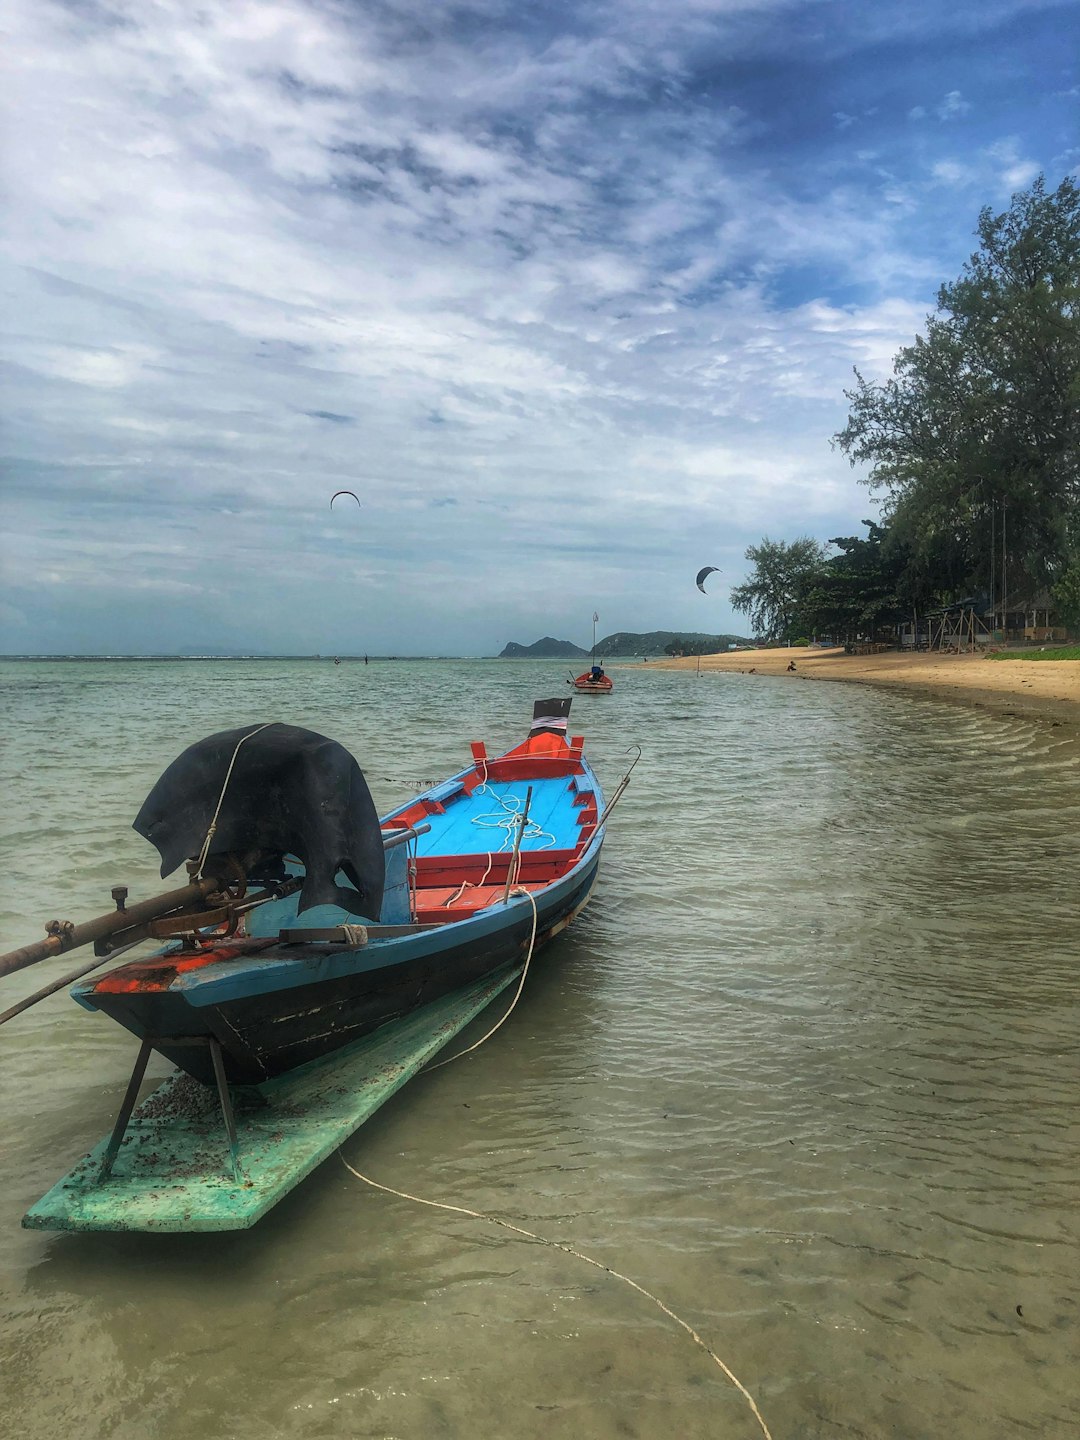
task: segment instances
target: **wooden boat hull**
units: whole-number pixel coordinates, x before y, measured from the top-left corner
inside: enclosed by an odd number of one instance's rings
[[[183,1042],[213,1036],[221,1043],[227,1078],[234,1083],[257,1084],[331,1053],[416,1009],[483,979],[526,955],[532,930],[532,906],[524,897],[514,897],[499,915],[451,924],[437,934],[422,931],[408,940],[375,941],[359,951],[339,952],[300,962],[312,972],[308,983],[271,986],[253,994],[251,967],[277,965],[277,958],[254,959],[234,981],[227,971],[217,986],[221,998],[213,999],[214,982],[203,983],[188,996],[174,989],[107,991],[98,987],[92,1004],[140,1038],[156,1036],[155,1050],[206,1085],[215,1083],[208,1047]],[[598,851],[589,864],[537,906],[537,951],[563,931],[589,900],[599,863]],[[206,965],[226,969],[232,959],[224,949],[205,953]]]
[[[520,972],[512,968],[424,1007],[321,1060],[236,1095],[236,1154],[233,1162],[218,1095],[176,1072],[134,1109],[112,1164],[108,1160],[110,1141],[105,1138],[24,1215],[24,1228],[52,1231],[186,1233],[248,1229],[304,1179],[515,980]]]
[[[535,950],[543,947],[569,924],[587,903],[596,880],[603,838],[602,799],[595,777],[581,756],[581,741],[544,734],[493,760],[474,745],[475,764],[383,819],[387,829],[425,825],[409,875],[404,846],[393,851],[381,921],[351,940],[343,925],[357,917],[326,905],[298,915],[296,897],[272,901],[252,914],[246,937],[202,941],[136,961],[75,987],[73,997],[88,1009],[104,1012],[203,1084],[214,1084],[212,1040],[218,1043],[228,1081],[256,1085],[337,1051],[377,1029],[525,958],[536,912]],[[523,843],[514,886],[506,885],[512,857],[506,847],[527,791],[538,831]]]

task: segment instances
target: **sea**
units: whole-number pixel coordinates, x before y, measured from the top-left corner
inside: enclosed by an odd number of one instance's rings
[[[470,1057],[415,1079],[343,1146],[351,1167],[401,1193],[505,1219],[555,1243],[544,1245],[482,1220],[371,1189],[334,1156],[250,1231],[215,1235],[64,1235],[21,1230],[21,1215],[112,1126],[137,1049],[129,1034],[58,993],[0,1031],[0,1413],[20,1440],[314,1440],[318,1437],[444,1440],[670,1439],[1007,1440],[1080,1434],[1080,744],[1076,727],[891,691],[740,673],[669,672],[615,667],[613,695],[576,697],[571,719],[609,796],[641,748],[629,787],[610,817],[597,893],[586,913],[536,960],[510,1019]],[[556,661],[114,661],[0,663],[2,949],[40,938],[45,922],[107,912],[116,883],[140,899],[164,888],[153,851],[130,824],[161,770],[191,742],[221,729],[279,719],[337,738],[358,758],[381,811],[468,763],[472,738],[497,752],[524,737],[535,699],[566,694],[567,667]],[[68,955],[2,982],[0,1008],[75,965]],[[762,1421],[713,1355],[753,1396]]]

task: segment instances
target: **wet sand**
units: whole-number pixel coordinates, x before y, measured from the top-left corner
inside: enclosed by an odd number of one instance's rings
[[[1042,714],[1055,720],[1080,724],[1080,661],[993,660],[981,655],[888,652],[865,656],[846,654],[843,649],[819,650],[796,647],[745,651],[701,657],[701,672],[725,671],[781,676],[793,683],[806,679],[831,680],[914,689],[956,701],[1004,711]],[[649,661],[649,668],[697,670],[698,657]],[[796,671],[787,670],[793,660]]]

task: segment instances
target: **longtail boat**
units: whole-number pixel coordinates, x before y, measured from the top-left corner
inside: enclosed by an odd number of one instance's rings
[[[594,666],[589,670],[574,678],[572,682],[575,692],[585,694],[609,694],[613,689],[613,682],[599,666]]]
[[[576,693],[589,694],[609,694],[613,689],[613,682],[605,673],[602,665],[596,659],[596,628],[599,617],[595,610],[592,617],[592,647],[589,670],[573,678],[571,682]]]
[[[567,737],[570,697],[536,702],[531,730],[524,742],[496,757],[474,741],[470,765],[379,819],[360,768],[343,746],[312,732],[276,723],[224,732],[192,745],[167,769],[143,804],[134,826],[160,850],[163,877],[188,857],[189,884],[157,900],[129,906],[123,886],[113,891],[117,911],[80,926],[53,923],[48,940],[0,958],[0,976],[92,940],[98,957],[110,957],[149,938],[166,941],[158,951],[77,983],[71,993],[82,1006],[113,1018],[141,1040],[140,1052],[112,1138],[55,1188],[24,1223],[55,1228],[221,1228],[250,1223],[326,1154],[327,1133],[343,1139],[584,909],[596,883],[607,814],[630,778],[627,773],[607,808],[578,736]],[[223,1222],[220,1172],[202,1178],[203,1200],[195,1204],[186,1180],[163,1213],[161,1155],[179,1153],[160,1133],[181,1096],[180,1135],[214,1109],[214,1088],[229,1141],[236,1190]],[[309,1136],[289,1165],[266,1159],[261,1189],[242,1168],[234,1103],[237,1093],[257,1100],[248,1130],[263,1149],[279,1147],[300,1093],[316,1104],[334,1111],[333,1125]],[[181,1070],[166,1099],[134,1109],[147,1061],[156,1050]],[[132,1115],[144,1143],[121,1155]],[[101,1190],[117,1167],[122,1204]],[[0,1016],[3,1022],[62,983],[55,983]],[[135,1152],[155,1162],[137,1185]],[[181,1174],[193,1175],[191,1156],[175,1161]]]

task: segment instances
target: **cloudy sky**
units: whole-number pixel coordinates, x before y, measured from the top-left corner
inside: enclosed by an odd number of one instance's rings
[[[8,0],[3,310],[4,534],[0,651],[165,653],[181,650],[485,654],[550,633],[587,645],[596,608],[601,630],[746,629],[726,601],[755,540],[852,533],[874,505],[828,437],[843,424],[852,366],[881,376],[973,248],[976,216],[1045,172],[1050,187],[1078,168],[1078,5],[1029,0],[564,0],[535,5],[488,0]],[[693,589],[695,569],[720,565],[708,598]]]

